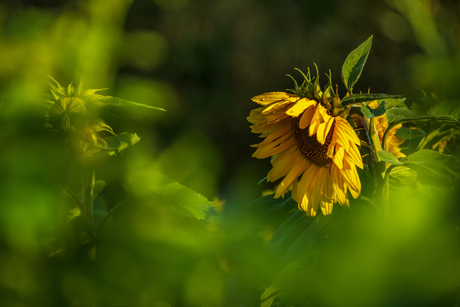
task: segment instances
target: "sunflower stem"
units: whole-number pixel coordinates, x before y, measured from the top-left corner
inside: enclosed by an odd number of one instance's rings
[[[93,194],[95,183],[95,170],[91,170],[85,175],[83,175],[83,185],[82,202],[84,206],[85,215],[92,225],[94,225],[93,210]]]
[[[394,166],[395,165],[392,165],[386,170],[384,178],[383,195],[383,213],[384,219],[389,219],[390,215],[390,186],[389,181],[391,172]]]

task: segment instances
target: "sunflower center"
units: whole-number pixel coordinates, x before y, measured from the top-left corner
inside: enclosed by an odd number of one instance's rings
[[[335,123],[333,123],[331,128],[327,136],[324,144],[319,143],[316,134],[309,137],[308,133],[309,127],[304,129],[300,129],[299,124],[299,118],[301,117],[293,118],[293,129],[295,141],[302,154],[309,160],[315,164],[321,167],[331,166],[333,160],[327,156],[328,147],[332,140]]]

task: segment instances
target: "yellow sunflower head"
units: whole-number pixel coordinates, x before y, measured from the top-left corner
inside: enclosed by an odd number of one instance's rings
[[[267,181],[275,181],[284,177],[276,190],[275,198],[282,196],[292,187],[292,198],[297,201],[299,209],[305,211],[308,216],[315,216],[319,206],[324,215],[330,214],[334,203],[349,207],[348,190],[355,199],[360,194],[361,186],[356,167],[363,168],[362,158],[358,148],[360,141],[353,129],[346,119],[350,110],[341,106],[339,95],[332,88],[330,74],[327,86],[321,91],[318,77],[312,82],[309,70],[307,75],[302,73],[305,79],[301,86],[296,83],[293,93],[277,92],[269,92],[252,98],[252,100],[262,106],[251,111],[248,121],[253,124],[251,128],[254,133],[261,134],[260,137],[265,138],[261,143],[254,145],[257,149],[253,156],[260,159],[271,157],[272,168],[267,177]]]

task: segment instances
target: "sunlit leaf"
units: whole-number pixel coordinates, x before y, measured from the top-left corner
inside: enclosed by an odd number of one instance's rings
[[[361,74],[368,57],[372,44],[372,40],[373,36],[371,36],[348,55],[343,65],[342,70],[342,80],[345,86],[350,93],[358,80]]]

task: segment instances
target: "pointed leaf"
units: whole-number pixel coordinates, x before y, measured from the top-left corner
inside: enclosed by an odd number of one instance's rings
[[[403,96],[399,95],[394,95],[379,93],[375,93],[373,94],[355,94],[344,97],[341,101],[342,106],[345,106],[356,103],[368,102],[376,100],[387,99],[403,99]]]
[[[106,144],[102,145],[98,143],[98,147],[104,150],[104,154],[111,156],[115,155],[125,149],[137,143],[141,139],[134,133],[124,132],[117,135],[110,136],[103,139]]]
[[[211,201],[208,201],[207,198],[202,195],[164,175],[154,171],[147,169],[130,177],[128,183],[133,190],[137,190],[144,194],[147,197],[155,197],[159,203],[162,203],[169,206],[181,216],[187,218],[206,219],[208,212],[210,216],[215,216],[215,212],[210,212],[214,207]]]
[[[365,117],[366,116],[368,118],[378,117],[386,113],[385,101],[382,101],[376,109],[370,108],[368,105],[368,103],[363,103],[361,106],[361,111]]]
[[[342,79],[345,86],[350,93],[358,80],[361,74],[368,57],[372,44],[372,40],[373,36],[371,36],[348,55],[343,65],[342,70]]]
[[[403,165],[403,163],[399,161],[397,157],[396,157],[392,154],[386,151],[381,150],[377,152],[377,155],[380,161],[383,161],[389,163],[393,165]]]

